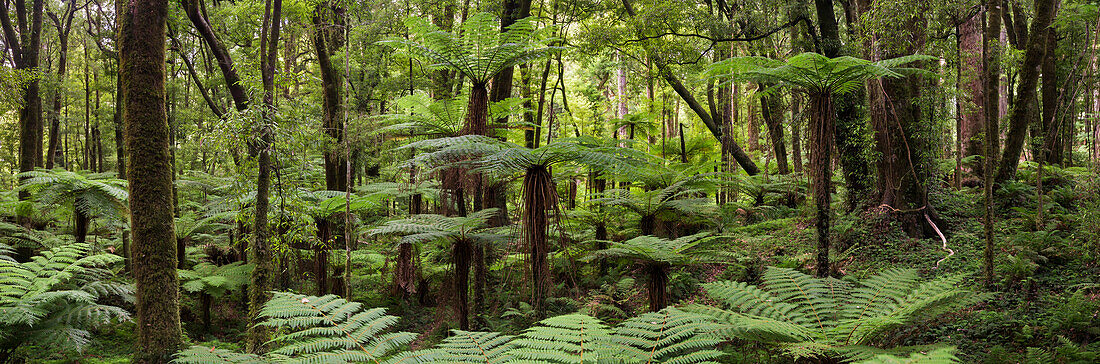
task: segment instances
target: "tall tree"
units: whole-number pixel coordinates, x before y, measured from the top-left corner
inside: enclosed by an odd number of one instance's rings
[[[41,46],[41,31],[43,19],[44,0],[33,0],[29,13],[25,1],[13,1],[15,8],[14,13],[9,7],[9,1],[0,1],[0,28],[2,28],[7,48],[11,50],[11,55],[15,69],[33,71],[39,67],[39,53]],[[23,86],[22,101],[19,114],[19,172],[31,171],[36,167],[42,166],[42,137],[43,127],[41,119],[41,98],[39,92],[39,82],[36,76]],[[8,14],[14,14],[17,21],[14,27]],[[25,199],[28,195],[24,192],[20,194],[20,199]]]
[[[961,115],[958,136],[961,147],[959,152],[961,158],[983,155],[983,143],[981,137],[984,129],[985,89],[983,82],[983,76],[982,29],[983,15],[979,13],[960,24],[958,30],[959,40],[959,89],[968,92],[959,99]],[[973,168],[969,168],[974,177],[981,177],[982,169],[980,164],[976,164]]]
[[[786,62],[760,57],[737,57],[712,65],[709,73],[713,75],[734,75],[735,79],[744,79],[750,81],[804,89],[810,101],[810,150],[811,189],[814,198],[817,235],[816,273],[820,278],[831,274],[829,266],[829,252],[831,244],[829,230],[832,213],[831,207],[832,191],[832,158],[835,122],[838,117],[834,105],[834,96],[849,93],[862,88],[865,81],[881,78],[900,78],[920,71],[915,69],[898,67],[908,63],[935,59],[928,56],[907,56],[873,62],[845,56],[830,58],[814,53],[805,53],[789,58]]]
[[[79,9],[75,0],[66,2],[65,7],[60,16],[54,11],[46,10],[57,32],[59,42],[57,75],[59,84],[63,84],[67,70],[68,50],[68,42],[75,13]],[[59,87],[53,98],[53,109],[50,115],[50,123],[48,143],[48,150],[46,155],[45,168],[53,169],[59,153],[60,115],[62,104],[63,88]]]
[[[271,154],[273,147],[273,125],[276,111],[274,100],[274,75],[277,59],[282,9],[282,0],[267,0],[261,30],[261,75],[263,86],[263,105],[260,123],[258,127],[259,145],[255,147],[257,154],[257,190],[255,200],[255,217],[253,229],[253,238],[249,251],[249,263],[254,266],[248,291],[250,316],[254,321],[258,318],[263,305],[269,300],[273,271],[271,253],[268,239],[270,232],[268,217],[271,171]],[[246,340],[247,350],[251,353],[261,353],[269,339],[270,333],[268,329],[253,322],[249,327]]]
[[[169,363],[172,355],[182,344],[179,310],[179,295],[173,203],[173,179],[169,148],[169,129],[166,110],[165,67],[165,33],[168,5],[166,1],[148,0],[133,0],[123,18],[120,29],[120,78],[124,83],[124,119],[127,149],[129,153],[130,216],[133,238],[132,250],[133,272],[136,288],[136,327],[137,347],[133,359],[134,363]]]
[[[996,164],[997,152],[1000,143],[999,136],[1000,101],[999,92],[1000,71],[999,64],[1000,60],[998,56],[1001,51],[999,43],[995,42],[1001,31],[1001,12],[1004,11],[999,0],[987,0],[985,7],[985,18],[983,22],[983,36],[982,43],[983,55],[984,113],[985,125],[983,142],[984,151],[982,172],[983,176],[983,214],[984,224],[983,235],[985,243],[983,253],[983,276],[984,284],[987,289],[992,288],[994,281],[994,253],[993,230],[993,169]]]
[[[939,219],[932,205],[928,203],[927,188],[928,182],[932,175],[930,166],[933,152],[931,123],[927,123],[922,100],[922,90],[929,81],[918,74],[897,79],[877,79],[869,81],[867,87],[870,104],[870,119],[874,132],[875,148],[881,158],[876,165],[876,204],[891,207],[890,215],[899,222],[903,230],[911,237],[932,237],[935,233],[933,227],[925,222]],[[883,29],[868,35],[874,39],[870,51],[872,60],[896,57],[920,52],[924,44],[927,23],[923,16],[924,10],[904,13],[892,3],[878,2],[873,5],[865,2],[859,6],[877,7],[879,11],[871,8],[860,8],[860,14],[890,14],[878,19],[863,18],[874,28]],[[873,25],[881,22],[881,27]]]
[[[1040,71],[1040,66],[1044,58],[1049,27],[1052,22],[1057,4],[1061,0],[1035,1],[1035,15],[1029,32],[1023,62],[1020,69],[1018,92],[1015,96],[1012,109],[1009,118],[1009,129],[1006,135],[1003,153],[996,173],[994,182],[999,184],[1015,176],[1030,121],[1038,116],[1037,94]],[[1016,22],[1023,21],[1017,17]]]
[[[343,119],[344,107],[342,100],[342,77],[332,63],[331,55],[343,46],[344,10],[333,3],[327,1],[316,4],[312,18],[314,26],[313,44],[321,76],[322,98],[322,129],[329,139],[324,151],[325,189],[333,191],[348,191],[348,173],[344,156],[343,146],[345,135]],[[323,219],[318,222],[319,235],[323,237],[315,250],[316,268],[314,273],[317,280],[318,296],[328,293],[327,259],[329,238],[335,222],[328,219]]]
[[[871,195],[873,180],[867,149],[869,144],[867,140],[867,125],[862,107],[866,99],[865,93],[861,88],[852,92],[839,95],[835,98],[833,104],[836,113],[835,138],[835,146],[838,153],[838,160],[843,171],[848,199],[848,209],[852,210],[867,197]],[[821,53],[827,57],[833,58],[845,55],[835,13],[833,0],[814,0],[820,33]]]

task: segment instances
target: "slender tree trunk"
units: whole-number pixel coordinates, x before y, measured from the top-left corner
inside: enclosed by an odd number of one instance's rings
[[[778,174],[785,175],[789,173],[786,148],[784,139],[783,118],[779,98],[775,96],[761,96],[761,111],[767,127],[772,146],[772,150],[777,162]]]
[[[200,36],[210,49],[213,56],[217,62],[233,101],[238,111],[245,111],[248,107],[248,96],[234,66],[234,63],[227,49],[217,37],[205,16],[205,10],[200,9],[197,0],[180,0],[185,13],[198,32]]]
[[[983,70],[985,101],[984,114],[985,118],[983,171],[983,215],[984,223],[983,279],[986,289],[992,289],[994,282],[993,201],[993,168],[996,164],[997,148],[999,144],[998,121],[1000,116],[999,107],[1000,100],[999,93],[999,81],[1000,77],[999,60],[999,42],[994,42],[998,37],[1001,30],[1001,5],[999,0],[988,0],[986,7],[986,14],[983,20],[984,30],[982,43],[983,53]]]
[[[259,127],[259,145],[255,148],[257,152],[257,190],[255,200],[255,219],[253,229],[253,239],[249,251],[249,260],[254,266],[248,293],[250,318],[251,322],[246,340],[247,351],[251,353],[259,353],[264,351],[264,346],[270,335],[269,329],[255,324],[262,306],[269,299],[272,279],[272,261],[270,248],[268,242],[270,231],[268,215],[270,192],[271,164],[270,155],[272,151],[273,129],[271,125],[275,111],[274,102],[274,72],[278,47],[282,5],[282,0],[270,0],[266,6],[261,34],[261,72],[264,89],[262,117],[262,123]]]
[[[803,123],[802,110],[802,97],[799,95],[792,95],[791,120],[790,126],[791,128],[791,157],[793,164],[793,170],[795,174],[802,173],[803,168],[802,135],[801,127]]]
[[[176,242],[172,204],[173,178],[169,159],[168,130],[165,96],[165,31],[168,7],[166,2],[138,0],[131,3],[122,18],[120,29],[120,78],[124,83],[124,119],[129,160],[130,216],[134,242],[132,255],[134,259],[133,270],[135,283],[137,347],[133,359],[134,363],[167,363],[172,359],[171,355],[182,346],[182,335],[179,318],[179,285],[176,270]]]
[[[810,122],[810,152],[811,188],[813,192],[815,206],[817,251],[816,256],[816,277],[826,277],[830,275],[829,260],[830,241],[829,232],[831,216],[831,193],[833,136],[835,130],[833,116],[835,112],[830,95],[810,94],[811,117]]]
[[[1009,128],[1002,157],[995,178],[995,183],[1001,183],[1015,176],[1027,130],[1029,120],[1035,118],[1037,114],[1036,96],[1039,73],[1039,67],[1044,57],[1046,43],[1049,32],[1045,30],[1050,26],[1058,0],[1040,1],[1035,3],[1035,16],[1029,33],[1027,45],[1020,71],[1020,82],[1009,122]]]
[[[454,243],[452,250],[452,258],[454,266],[454,276],[455,312],[460,330],[470,330],[468,297],[469,287],[469,277],[473,248],[471,242],[464,238],[458,238]]]

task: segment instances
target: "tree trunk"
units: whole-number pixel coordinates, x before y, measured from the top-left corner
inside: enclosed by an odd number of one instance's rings
[[[135,295],[137,349],[133,358],[134,363],[168,363],[182,344],[179,310],[179,285],[176,269],[176,247],[172,197],[173,177],[169,158],[168,131],[165,91],[165,31],[168,7],[166,2],[138,0],[130,3],[120,25],[120,78],[123,82],[124,116],[127,149],[130,153],[129,184],[130,217],[133,235],[133,271],[136,288]]]
[[[669,300],[667,289],[668,281],[668,266],[660,263],[651,263],[646,266],[648,277],[647,285],[649,302],[649,310],[652,312],[657,312],[668,306]]]
[[[831,214],[831,201],[832,159],[834,124],[833,116],[835,112],[830,95],[810,94],[810,101],[811,116],[810,121],[810,161],[811,187],[814,198],[817,236],[816,277],[826,277],[830,275],[829,260],[830,239],[829,234]]]
[[[470,241],[465,238],[460,238],[455,240],[452,248],[452,259],[454,266],[454,277],[455,311],[460,330],[469,330],[469,306],[468,302],[469,282],[469,275],[471,263],[472,246]]]
[[[275,111],[274,104],[274,76],[281,20],[282,0],[270,0],[265,8],[263,26],[261,30],[261,74],[264,88],[262,118],[259,128],[259,145],[255,147],[257,154],[257,190],[254,204],[255,208],[255,215],[252,244],[249,250],[249,260],[254,266],[248,291],[250,325],[247,333],[246,348],[249,353],[259,353],[264,351],[263,347],[269,338],[270,332],[267,328],[256,325],[262,305],[270,298],[272,267],[272,259],[268,242],[270,231],[268,215],[270,192],[271,165],[270,154],[272,150],[273,134],[272,122]]]
[[[322,127],[329,140],[325,147],[324,164],[326,188],[333,191],[347,191],[346,179],[345,162],[343,157],[342,144],[345,139],[342,120],[344,107],[341,97],[343,81],[331,62],[331,54],[337,50],[340,42],[333,42],[329,40],[335,36],[331,30],[333,26],[324,19],[328,10],[323,2],[318,4],[312,18],[315,27],[314,32],[314,48],[321,76],[322,95]],[[342,16],[333,9],[334,16]]]
[[[998,167],[994,182],[999,184],[1015,176],[1022,151],[1023,144],[1027,133],[1028,122],[1036,117],[1037,113],[1036,96],[1039,73],[1039,67],[1044,57],[1046,43],[1049,32],[1045,30],[1050,26],[1058,0],[1040,1],[1035,3],[1035,16],[1029,33],[1027,45],[1020,71],[1020,82],[1009,121],[1009,129],[1005,142],[1003,154]]]
[[[1042,161],[1048,164],[1061,166],[1063,162],[1065,143],[1063,136],[1065,129],[1069,127],[1063,122],[1069,119],[1065,117],[1059,117],[1060,109],[1068,105],[1060,105],[1060,92],[1061,84],[1057,72],[1057,59],[1056,55],[1057,43],[1057,31],[1052,27],[1048,29],[1047,42],[1045,42],[1045,56],[1041,66],[1042,78],[1042,88],[1041,92],[1042,102],[1042,127],[1038,138],[1033,134],[1032,139],[1038,139],[1040,146],[1039,154],[1034,154],[1037,158],[1042,157]]]
[[[547,239],[548,217],[548,211],[556,208],[557,198],[556,189],[549,171],[545,166],[535,166],[527,170],[523,183],[523,195],[524,207],[522,223],[523,239],[528,251],[528,259],[530,263],[532,292],[532,305],[540,317],[545,314],[545,300],[549,295],[551,287],[548,257],[549,247]]]
[[[802,173],[803,167],[802,139],[803,137],[801,127],[803,122],[802,109],[802,97],[799,95],[792,95],[791,120],[790,126],[791,128],[791,157],[793,164],[793,169],[794,173]]]
[[[14,69],[30,71],[38,69],[44,4],[44,0],[33,0],[30,14],[32,22],[28,25],[26,20],[28,15],[25,3],[21,1],[15,2],[16,12],[11,12],[8,1],[0,1],[0,21],[6,41],[7,48],[11,49]],[[22,102],[19,114],[19,172],[31,171],[42,164],[41,142],[42,136],[41,105],[38,79],[34,78],[22,88]],[[15,14],[20,21],[13,27],[9,14]],[[27,191],[20,191],[19,200],[25,200],[29,198]]]
[[[1001,16],[1002,9],[999,0],[988,0],[982,45],[983,51],[983,76],[985,98],[984,111],[985,118],[983,172],[983,207],[984,243],[982,275],[985,287],[990,290],[994,283],[994,273],[993,208],[993,168],[996,164],[997,148],[999,144],[998,125],[1000,114],[999,79],[1000,81],[999,57],[1000,49],[994,39],[998,39],[1001,29]]]
[[[211,321],[212,300],[212,296],[209,294],[204,292],[200,293],[200,297],[202,313],[202,325],[204,334],[211,334],[212,319]]]
[[[960,25],[959,44],[960,64],[961,70],[958,81],[960,88],[970,92],[960,99],[960,103],[965,103],[962,108],[961,121],[958,138],[962,147],[960,152],[962,159],[983,154],[982,136],[985,118],[985,89],[983,83],[983,69],[981,41],[983,36],[981,27],[982,15],[978,14]],[[982,175],[981,163],[972,165],[966,168],[976,179]]]
[[[86,242],[86,238],[90,222],[90,217],[82,210],[75,205],[81,204],[83,201],[79,201],[74,204],[73,212],[74,224],[74,233],[75,243],[82,244]]]
[[[232,58],[227,49],[217,37],[204,15],[205,11],[200,11],[197,0],[181,0],[181,4],[187,16],[203,40],[210,49],[213,56],[217,62],[233,101],[238,111],[245,111],[248,107],[248,96],[234,66]]]
[[[853,92],[835,96],[831,102],[835,107],[836,115],[834,129],[835,144],[848,192],[847,209],[853,210],[870,195],[873,178],[870,168],[872,164],[868,157],[867,146],[871,144],[868,140],[867,124],[861,106],[867,97],[861,88]],[[833,0],[815,0],[821,39],[822,52],[826,57],[833,58],[844,55],[833,7]]]
[[[777,162],[778,174],[785,175],[789,173],[786,148],[784,139],[783,120],[783,115],[780,110],[781,108],[779,98],[774,96],[762,96],[760,97],[762,115],[768,130],[769,136],[772,146],[772,150]]]

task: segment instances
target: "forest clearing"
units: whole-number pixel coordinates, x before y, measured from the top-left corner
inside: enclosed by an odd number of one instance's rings
[[[1100,363],[1100,4],[1092,0],[214,0],[0,0],[0,363],[486,363],[863,363]]]

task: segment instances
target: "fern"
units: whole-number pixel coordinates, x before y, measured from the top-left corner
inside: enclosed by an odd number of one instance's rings
[[[671,307],[658,312],[645,314],[629,319],[614,329],[614,340],[620,347],[622,357],[645,363],[712,363],[724,354],[715,349],[721,341],[717,336],[710,333],[714,328],[709,318],[700,315],[688,313]]]
[[[868,358],[878,350],[873,344],[899,326],[915,323],[976,302],[987,297],[959,287],[966,275],[949,275],[922,283],[915,270],[903,269],[889,270],[867,279],[859,284],[851,284],[831,278],[822,279],[814,278],[791,269],[773,267],[765,271],[763,288],[751,286],[741,282],[716,282],[703,285],[708,295],[722,304],[720,308],[694,306],[692,311],[709,315],[726,324],[720,331],[728,336],[775,344],[795,358],[823,356],[831,357]]]
[[[516,348],[509,353],[517,359],[514,363],[583,363],[596,362],[601,359],[614,358],[619,348],[613,342],[611,329],[598,319],[585,315],[573,314],[549,318],[540,322],[541,325],[529,329],[515,341]]]
[[[82,173],[59,170],[36,170],[21,173],[16,176],[22,180],[20,190],[29,192],[36,197],[39,203],[46,205],[58,205],[70,207],[90,216],[99,216],[111,218],[120,218],[126,210],[125,202],[129,196],[126,187],[126,181],[112,178],[113,174],[97,173]]]
[[[406,361],[414,356],[425,357],[430,356],[433,363],[450,364],[490,364],[511,363],[513,358],[508,352],[514,348],[513,340],[516,337],[493,332],[473,332],[457,330],[452,330],[452,335],[433,348],[414,352],[404,357]]]
[[[925,353],[916,353],[903,358],[892,355],[884,354],[878,355],[871,359],[857,362],[857,364],[945,364],[960,363],[959,359],[953,354],[955,348],[941,348]]]
[[[398,317],[386,315],[383,308],[363,309],[361,304],[345,300],[333,295],[319,297],[285,293],[275,293],[259,312],[264,319],[259,325],[267,326],[276,330],[277,334],[269,344],[274,346],[270,352],[262,356],[245,355],[212,348],[198,346],[180,352],[174,362],[179,363],[250,363],[254,362],[301,363],[343,363],[360,362],[383,363],[391,360],[419,362],[427,357],[394,357],[401,352],[401,348],[413,340],[416,335],[405,332],[387,332],[397,323]]]
[[[127,300],[132,299],[132,289],[127,285],[109,281],[113,276],[110,266],[121,261],[121,257],[111,254],[92,254],[90,244],[70,244],[41,252],[26,263],[17,262],[4,252],[0,252],[0,349],[9,352],[27,343],[66,350],[78,350],[89,344],[91,337],[89,330],[104,324],[129,319],[129,313],[119,307],[98,303],[101,298],[117,296]]]
[[[405,20],[405,24],[414,40],[397,39],[380,42],[394,48],[407,51],[412,55],[430,62],[436,67],[442,67],[454,70],[469,78],[474,84],[484,84],[503,69],[542,57],[559,48],[543,46],[547,39],[547,29],[535,30],[534,18],[519,19],[504,32],[500,32],[499,21],[490,13],[478,13],[472,15],[462,23],[461,28],[458,32],[450,33],[440,29],[425,19],[417,17],[411,17]]]

